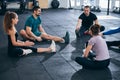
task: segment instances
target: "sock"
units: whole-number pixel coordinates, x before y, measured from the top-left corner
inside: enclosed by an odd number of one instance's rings
[[[27,55],[33,52],[32,51],[31,49],[30,49],[23,49],[23,55]]]

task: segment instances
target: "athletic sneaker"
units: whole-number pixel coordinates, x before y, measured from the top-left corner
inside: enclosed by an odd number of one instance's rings
[[[65,37],[62,38],[64,39],[66,44],[68,44],[70,41],[70,35],[68,31],[67,30]]]
[[[50,52],[56,52],[56,45],[54,41],[52,39],[52,42],[50,46],[50,48],[53,50]]]
[[[23,49],[23,55],[27,55],[33,52],[32,51],[31,49],[30,49]]]

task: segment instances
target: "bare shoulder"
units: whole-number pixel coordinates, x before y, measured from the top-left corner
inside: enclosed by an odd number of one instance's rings
[[[12,30],[9,30],[8,33],[8,35],[15,35],[16,31]]]

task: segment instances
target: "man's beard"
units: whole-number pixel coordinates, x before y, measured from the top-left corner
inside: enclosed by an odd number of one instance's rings
[[[89,16],[89,14],[84,14],[87,16]]]
[[[40,14],[36,14],[36,16],[40,16]]]

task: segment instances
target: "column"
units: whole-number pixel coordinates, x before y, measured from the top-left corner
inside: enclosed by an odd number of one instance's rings
[[[80,8],[82,8],[83,3],[84,5],[84,0],[80,0]]]
[[[96,5],[94,6],[99,6],[100,1],[99,0],[95,0]]]
[[[115,6],[115,1],[117,0],[111,0],[111,9],[112,11]]]

